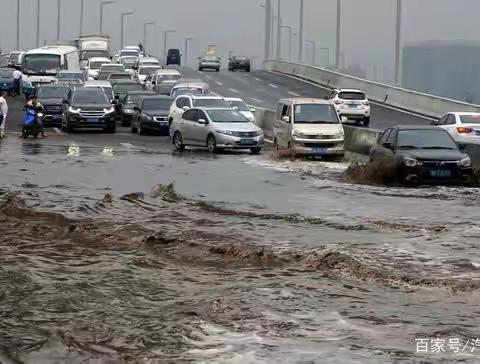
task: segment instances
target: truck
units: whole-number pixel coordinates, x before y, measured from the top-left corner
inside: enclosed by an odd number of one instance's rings
[[[111,41],[109,36],[104,34],[85,34],[78,38],[73,41],[75,46],[79,49],[80,64],[82,69],[86,67],[89,59],[95,57],[110,58],[110,47]]]

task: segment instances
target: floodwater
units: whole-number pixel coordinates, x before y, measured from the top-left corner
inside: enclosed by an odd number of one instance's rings
[[[131,144],[77,143],[62,137],[39,141],[3,140],[0,145],[0,314],[0,363],[131,363],[348,363],[479,362],[480,348],[474,351],[416,354],[416,338],[459,338],[462,342],[479,337],[480,301],[480,225],[480,189],[447,187],[407,188],[352,184],[345,177],[346,164],[309,161],[275,160],[268,151],[259,156],[239,153],[211,156],[199,150],[173,154],[169,143],[161,137],[155,147],[137,147]]]

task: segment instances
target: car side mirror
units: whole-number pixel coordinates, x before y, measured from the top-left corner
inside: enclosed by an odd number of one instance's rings
[[[383,147],[390,150],[393,150],[393,146],[392,143],[388,142],[386,142],[382,144]]]
[[[256,109],[254,108],[250,108],[250,112],[255,113],[256,111]]]
[[[138,106],[134,106],[133,109],[134,111],[141,112],[140,108]]]
[[[182,110],[187,111],[191,108],[188,106],[184,106],[183,105]]]
[[[290,123],[290,117],[288,116],[283,116],[281,119],[283,122]]]
[[[348,122],[348,118],[344,116],[341,117],[341,122],[344,123]]]
[[[234,110],[238,110],[239,108],[236,106],[233,107]]]
[[[435,120],[431,122],[430,125],[437,126],[438,125],[438,121],[435,121]]]
[[[207,123],[208,122],[204,119],[198,119],[197,123],[198,122],[200,124],[206,125]]]

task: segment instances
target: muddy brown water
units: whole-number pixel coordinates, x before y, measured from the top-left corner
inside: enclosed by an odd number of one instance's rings
[[[350,184],[344,175],[346,164],[305,161],[275,160],[267,153],[259,156],[237,153],[215,156],[197,150],[175,155],[164,138],[150,148],[97,140],[93,143],[79,143],[66,136],[47,140],[22,142],[11,137],[0,144],[0,316],[0,362],[50,363],[117,362],[159,363],[203,362],[232,363],[389,363],[478,361],[480,353],[416,354],[415,338],[429,337],[471,339],[480,336],[480,263],[479,188],[432,187],[411,189]]]

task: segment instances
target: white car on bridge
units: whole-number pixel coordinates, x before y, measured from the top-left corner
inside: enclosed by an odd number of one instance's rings
[[[198,95],[190,94],[186,93],[178,96],[172,104],[169,113],[169,120],[173,120],[176,116],[181,115],[186,111],[194,107],[227,108],[232,108],[230,104],[223,97],[216,95],[209,94],[207,95]]]
[[[437,121],[433,122],[432,125],[435,125],[444,129],[451,135],[457,144],[480,144],[480,113],[468,112],[452,112],[445,115]]]
[[[350,120],[355,120],[357,124],[361,121],[363,122],[363,126],[368,127],[370,122],[371,109],[370,108],[370,103],[365,92],[357,89],[335,89],[326,99],[330,101],[335,107],[339,115]]]

